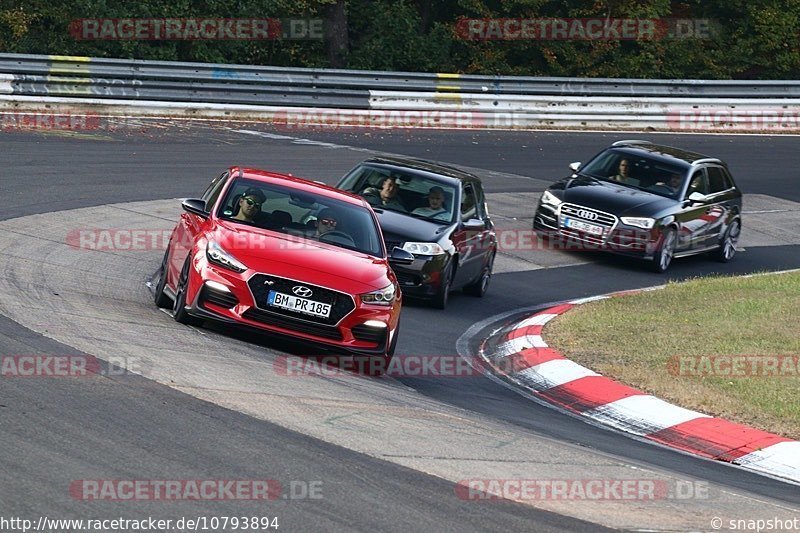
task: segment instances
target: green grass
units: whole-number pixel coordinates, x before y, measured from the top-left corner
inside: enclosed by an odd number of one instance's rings
[[[669,362],[677,356],[721,356],[742,355],[755,356],[800,355],[800,273],[741,278],[725,277],[707,278],[669,284],[665,289],[585,304],[550,322],[543,331],[547,342],[573,360],[600,373],[679,405],[797,439],[800,438],[800,378],[796,374],[786,377],[728,377],[675,375],[669,369]]]

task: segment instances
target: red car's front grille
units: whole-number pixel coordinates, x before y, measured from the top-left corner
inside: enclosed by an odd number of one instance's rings
[[[320,337],[341,341],[343,338],[338,327],[320,325],[284,317],[274,313],[254,308],[250,308],[242,314],[242,317],[251,320],[265,324],[283,328]]]
[[[327,326],[334,326],[355,309],[353,298],[347,294],[311,284],[264,274],[256,274],[249,279],[248,283],[258,308],[271,314],[278,315],[297,321]],[[326,318],[313,316],[268,305],[269,291],[275,291],[291,295],[297,286],[302,286],[312,291],[309,299],[331,305],[330,315]]]

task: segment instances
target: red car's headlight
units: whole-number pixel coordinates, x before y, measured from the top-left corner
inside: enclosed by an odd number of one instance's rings
[[[390,306],[394,301],[396,293],[396,289],[394,284],[391,284],[379,290],[359,295],[362,302],[375,305]]]
[[[211,263],[236,272],[245,272],[248,268],[229,253],[222,248],[214,240],[209,240],[207,246],[206,254],[207,258]]]

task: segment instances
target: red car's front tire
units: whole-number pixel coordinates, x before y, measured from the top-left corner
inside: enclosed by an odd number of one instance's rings
[[[192,316],[186,311],[186,293],[188,289],[188,281],[191,257],[190,255],[185,262],[180,275],[176,289],[176,294],[173,309],[173,317],[179,323],[191,326],[198,326],[202,324],[202,320]]]
[[[173,305],[172,300],[165,294],[164,289],[166,285],[167,277],[167,269],[169,253],[169,249],[168,248],[164,255],[159,272],[159,277],[154,294],[154,302],[157,307],[162,308],[168,308]]]

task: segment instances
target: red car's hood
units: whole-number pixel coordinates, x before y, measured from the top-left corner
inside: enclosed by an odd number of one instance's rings
[[[220,221],[210,235],[219,245],[252,270],[318,285],[353,294],[363,293],[383,288],[391,283],[388,277],[389,269],[387,261],[365,254],[282,233]]]

